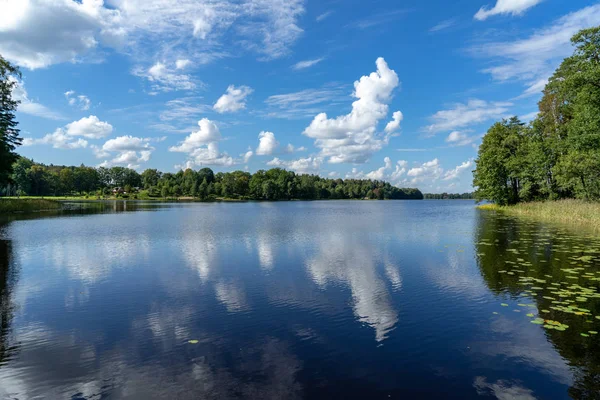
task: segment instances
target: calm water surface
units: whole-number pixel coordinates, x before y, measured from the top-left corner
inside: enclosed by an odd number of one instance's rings
[[[528,399],[600,398],[600,341],[594,332],[600,331],[600,239],[477,210],[471,201],[365,202],[333,201],[317,202],[214,204],[110,204],[103,210],[0,220],[0,399],[62,398],[67,399],[228,399],[469,398]]]

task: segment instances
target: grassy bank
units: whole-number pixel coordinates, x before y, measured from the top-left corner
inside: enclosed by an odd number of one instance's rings
[[[500,206],[493,204],[479,205],[479,209],[500,211],[509,215],[519,216],[531,218],[544,222],[565,224],[584,227],[586,229],[590,229],[597,233],[600,233],[600,203],[595,203],[576,200],[563,200],[559,201],[555,201],[524,203],[511,206]]]
[[[61,204],[58,201],[45,199],[12,199],[0,198],[0,214],[20,212],[32,212],[52,210],[57,210],[62,208]]]

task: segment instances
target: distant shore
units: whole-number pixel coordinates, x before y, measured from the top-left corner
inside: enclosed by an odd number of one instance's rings
[[[226,202],[266,202],[266,200],[240,199],[238,198],[213,197],[205,199],[194,198],[188,196],[161,198],[151,197],[131,197],[127,198],[111,196],[45,196],[41,197],[31,196],[24,196],[20,197],[0,197],[0,214],[25,213],[66,210],[70,209],[64,205],[69,202],[94,203],[106,201],[135,202],[194,202],[203,203]],[[331,200],[368,201],[381,201],[373,199],[319,199],[325,201]],[[314,201],[316,200],[293,199],[279,201]]]
[[[522,203],[510,206],[499,206],[495,204],[487,204],[478,206],[479,209],[486,210],[490,210],[504,213],[508,215],[531,218],[540,221],[568,225],[575,227],[581,227],[587,230],[591,230],[600,234],[600,203],[596,202],[587,202],[579,200],[560,200],[558,201],[553,201]]]

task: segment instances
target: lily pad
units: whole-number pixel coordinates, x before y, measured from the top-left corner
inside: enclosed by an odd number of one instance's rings
[[[200,342],[197,340],[189,340],[188,343],[192,344],[196,344]]]

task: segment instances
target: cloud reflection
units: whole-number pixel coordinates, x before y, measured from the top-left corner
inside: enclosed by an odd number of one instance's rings
[[[398,313],[392,304],[391,298],[385,282],[379,275],[376,265],[382,262],[377,260],[377,256],[372,247],[350,234],[348,235],[331,234],[320,241],[318,253],[314,258],[308,260],[306,265],[308,272],[315,283],[323,288],[330,282],[341,282],[347,284],[350,288],[352,293],[354,313],[359,320],[375,329],[376,342],[380,342],[386,339],[388,334],[398,321]],[[402,284],[399,269],[387,261],[385,268],[386,274],[395,288]]]

